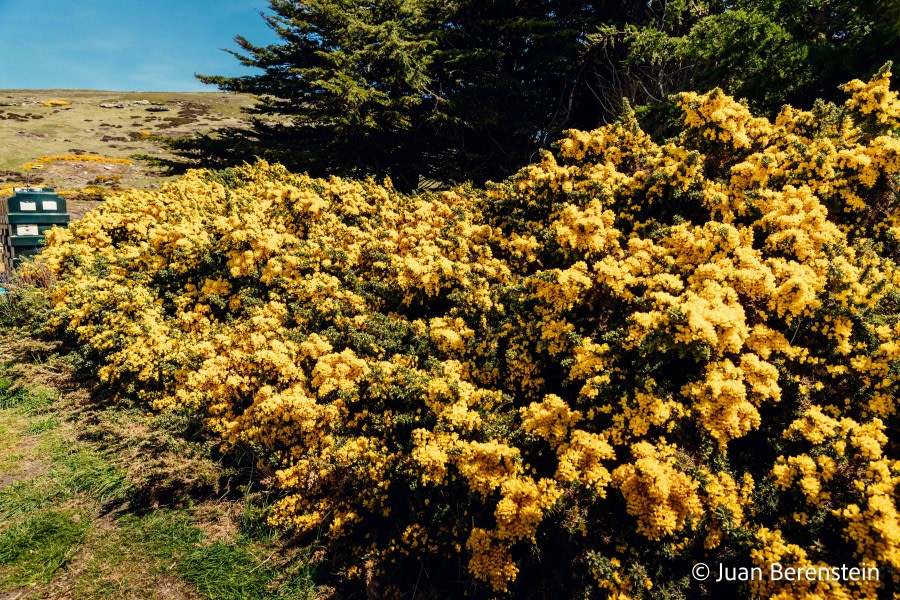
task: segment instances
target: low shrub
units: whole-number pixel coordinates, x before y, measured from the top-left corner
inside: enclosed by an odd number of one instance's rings
[[[36,264],[31,264],[28,268],[4,278],[0,295],[0,327],[7,328],[18,328],[29,333],[38,334],[45,329],[51,307],[49,289],[54,283],[54,277],[47,268]]]

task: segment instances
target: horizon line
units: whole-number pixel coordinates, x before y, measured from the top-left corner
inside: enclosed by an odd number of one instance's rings
[[[239,92],[216,90],[124,90],[106,89],[84,88],[0,88],[0,92],[48,92],[52,91],[93,92],[122,93],[217,93],[241,95],[253,95]]]

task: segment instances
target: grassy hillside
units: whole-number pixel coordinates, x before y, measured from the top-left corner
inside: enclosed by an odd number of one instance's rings
[[[185,136],[200,131],[240,124],[245,117],[241,111],[242,107],[252,104],[252,97],[225,93],[116,92],[84,90],[0,90],[0,183],[19,183],[23,177],[20,166],[41,156],[87,154],[123,158],[139,155],[166,155],[153,136]],[[96,185],[146,188],[158,185],[161,178],[143,161],[136,161],[131,165],[76,162],[59,162],[47,165],[36,176],[46,185],[68,189]],[[44,105],[64,100],[68,105]]]

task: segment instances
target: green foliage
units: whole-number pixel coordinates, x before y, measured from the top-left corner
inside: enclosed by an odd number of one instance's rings
[[[11,525],[0,531],[0,589],[47,581],[70,560],[74,551],[84,539],[91,524],[81,515],[72,511],[47,511],[39,513],[23,522]]]
[[[251,112],[256,117],[251,130],[232,129],[187,140],[168,141],[183,157],[200,159],[204,166],[224,166],[259,157],[317,174],[390,175],[399,188],[415,188],[422,178],[481,181],[502,176],[521,164],[548,139],[556,138],[567,124],[578,77],[582,38],[603,12],[603,2],[552,2],[446,3],[433,0],[397,0],[375,4],[334,0],[306,3],[289,0],[272,0],[266,20],[282,41],[262,48],[239,36],[235,39],[243,52],[232,52],[242,63],[263,71],[246,77],[200,76],[201,80],[227,90],[258,94],[261,99]]]
[[[28,395],[28,391],[24,387],[16,386],[14,380],[3,376],[0,380],[0,409],[7,409],[19,406]]]
[[[57,397],[57,393],[52,389],[41,386],[24,385],[11,377],[0,377],[0,409],[6,409],[15,408],[21,412],[34,414],[51,405]]]
[[[15,285],[5,294],[0,295],[0,326],[5,328],[14,327],[19,327],[34,333],[39,332],[41,326],[45,323],[49,308],[50,302],[45,288],[27,285]]]
[[[34,263],[33,259],[27,257],[22,264],[27,266],[4,278],[2,285],[4,291],[0,296],[0,327],[13,335],[28,335],[38,339],[45,333],[44,329],[48,318],[51,303],[48,291],[55,281],[48,270]],[[4,402],[0,399],[0,409]],[[0,394],[4,389],[0,385]]]
[[[261,567],[260,560],[247,547],[218,542],[197,549],[187,555],[179,567],[180,574],[187,580],[193,583],[206,597],[227,600],[252,600],[270,597],[266,589],[273,575],[270,568]]]
[[[588,37],[592,55],[589,78],[607,118],[615,118],[625,97],[634,105],[659,106],[646,120],[661,128],[669,122],[667,95],[687,89],[708,90],[718,86],[733,96],[747,99],[753,108],[771,116],[785,104],[806,107],[814,97],[836,102],[840,97],[839,85],[856,76],[872,74],[878,64],[900,57],[900,9],[893,3],[882,0],[823,2],[819,0],[743,0],[733,3],[707,2],[650,2],[648,9],[656,18],[625,24],[607,24]]]
[[[25,429],[25,432],[31,434],[40,433],[56,429],[60,423],[56,417],[49,417],[38,421],[37,421]]]
[[[885,0],[823,2],[819,0],[724,3],[718,0],[587,1],[505,0],[501,2],[397,0],[372,4],[347,0],[271,0],[267,22],[280,38],[278,43],[261,47],[238,35],[239,52],[231,52],[242,64],[259,70],[251,75],[235,77],[200,75],[200,80],[224,90],[258,95],[250,129],[233,128],[166,142],[181,158],[160,162],[176,170],[191,166],[221,168],[260,158],[317,176],[389,175],[400,190],[457,182],[499,180],[536,157],[536,152],[570,128],[590,129],[617,118],[626,98],[656,134],[671,131],[675,117],[668,95],[687,89],[722,87],[727,93],[748,99],[755,109],[771,113],[787,102],[805,106],[816,96],[835,100],[840,82],[871,73],[874,65],[900,56],[900,12]]]

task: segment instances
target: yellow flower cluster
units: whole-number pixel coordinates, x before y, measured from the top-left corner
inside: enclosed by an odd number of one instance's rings
[[[697,519],[701,514],[701,502],[697,492],[698,482],[677,468],[673,448],[669,447],[660,450],[652,447],[648,442],[640,442],[631,447],[636,459],[634,463],[627,463],[614,470],[614,481],[626,500],[628,513],[637,518],[637,531],[651,540],[658,540],[681,530],[689,519]]]
[[[132,160],[124,158],[106,157],[94,155],[80,154],[76,155],[55,155],[51,156],[43,155],[34,161],[26,162],[20,168],[26,170],[38,166],[42,166],[59,161],[78,161],[129,165],[132,164]]]
[[[522,430],[547,444],[561,457],[556,480],[574,484],[559,450],[576,430],[589,431],[611,445],[603,465],[612,478],[582,473],[580,489],[589,490],[593,478],[618,490],[639,534],[676,554],[685,553],[695,538],[708,548],[750,549],[742,540],[761,527],[782,528],[824,565],[863,559],[888,569],[897,553],[896,456],[889,456],[884,430],[895,431],[900,329],[898,195],[900,107],[886,67],[868,82],[851,82],[843,107],[819,103],[809,112],[786,107],[774,121],[754,116],[748,108],[719,92],[680,95],[684,128],[678,139],[662,146],[643,133],[632,115],[593,132],[573,132],[539,163],[487,191],[482,207],[504,259],[523,275],[522,294],[506,297],[510,322],[501,334],[507,365],[499,384],[533,401],[523,413]],[[659,555],[623,536],[600,552],[634,568],[661,564]],[[565,520],[587,520],[577,531],[615,526],[583,509],[601,495],[572,501]],[[639,596],[612,568],[600,587]],[[779,502],[757,506],[758,498],[774,494]],[[525,452],[522,459],[537,463],[536,455]]]
[[[633,113],[592,132],[573,131],[550,153],[504,182],[408,197],[385,184],[293,175],[264,163],[216,173],[196,170],[157,191],[123,191],[66,230],[52,230],[39,260],[57,276],[52,327],[86,349],[104,383],[159,410],[175,407],[196,412],[225,444],[253,447],[280,492],[270,521],[301,533],[319,531],[349,584],[396,591],[424,568],[433,585],[479,596],[511,594],[552,581],[559,595],[610,594],[617,598],[643,598],[656,589],[693,597],[712,593],[689,581],[683,566],[714,551],[760,564],[775,559],[799,566],[867,562],[882,568],[883,580],[852,586],[811,584],[796,594],[776,581],[757,585],[753,592],[765,597],[874,597],[900,573],[896,444],[900,325],[899,104],[885,68],[869,82],[851,82],[844,106],[819,103],[809,112],[788,107],[772,122],[718,91],[681,95],[682,133],[663,145],[642,131]]]

